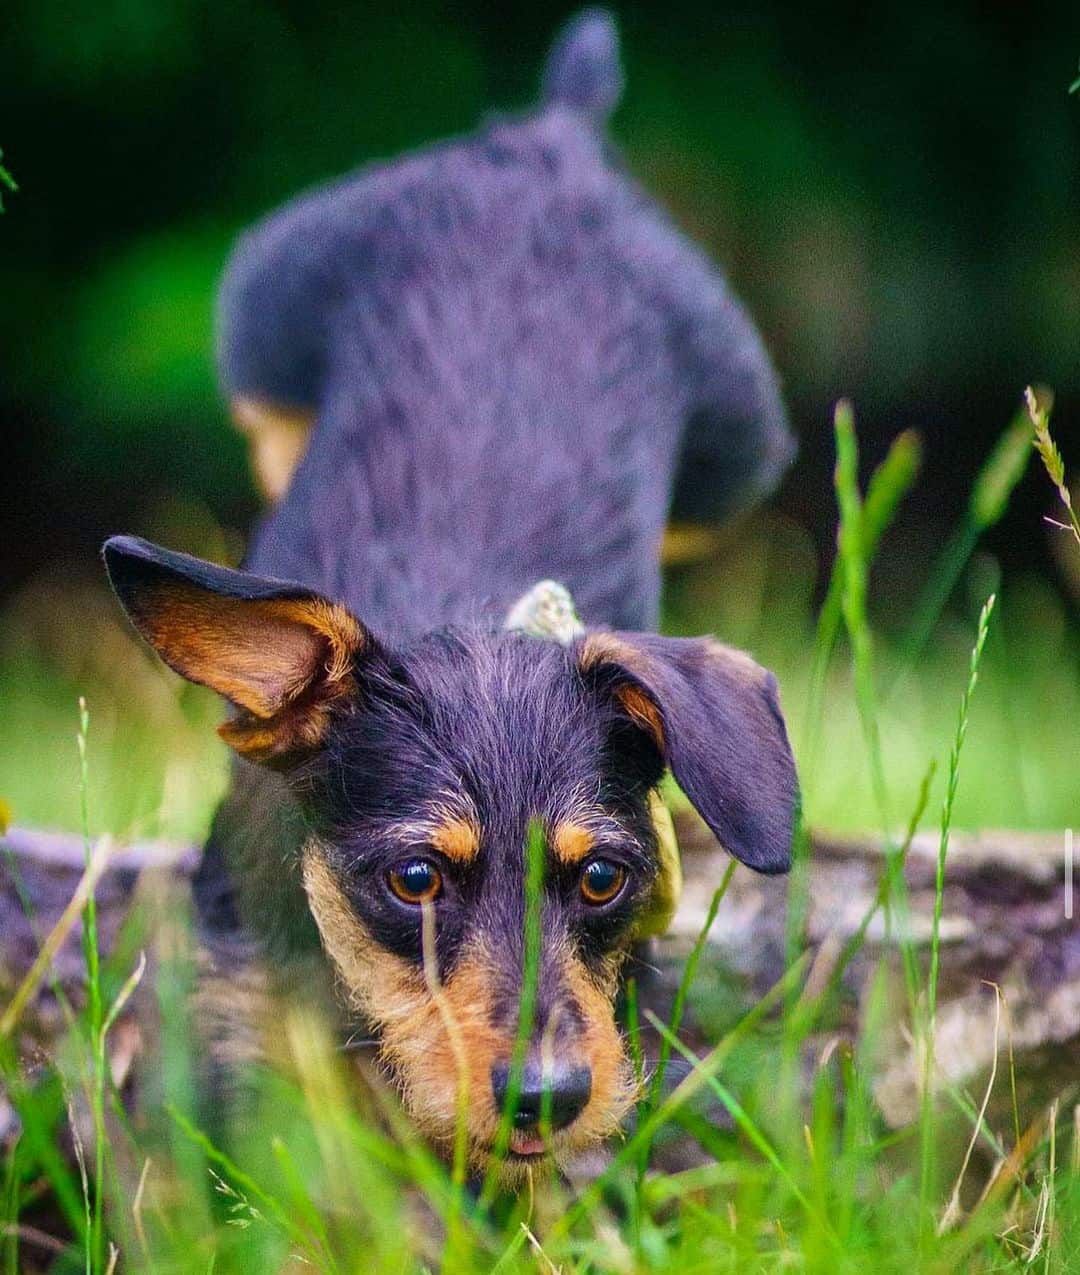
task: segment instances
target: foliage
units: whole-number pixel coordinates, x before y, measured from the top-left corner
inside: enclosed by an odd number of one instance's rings
[[[1026,402],[1035,431],[1034,445],[1055,488],[1068,517],[1068,525],[1065,529],[1070,531],[1080,546],[1080,521],[1074,508],[1071,492],[1066,482],[1064,463],[1060,452],[1049,430],[1049,410],[1040,404],[1030,388],[1026,391]]]
[[[0,213],[4,212],[4,206],[2,194],[5,189],[13,194],[18,191],[18,186],[14,178],[6,166],[2,163],[3,157],[3,152],[0,148]]]

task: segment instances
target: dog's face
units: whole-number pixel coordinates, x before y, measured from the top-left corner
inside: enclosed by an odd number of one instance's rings
[[[311,909],[352,1005],[378,1030],[384,1055],[417,1121],[439,1144],[451,1145],[463,1093],[471,1160],[482,1170],[496,1140],[519,1018],[525,962],[527,840],[538,828],[544,851],[539,967],[530,1041],[512,1119],[510,1174],[549,1152],[558,1158],[613,1133],[634,1097],[633,1078],[613,1012],[619,971],[659,871],[652,806],[656,786],[668,766],[727,849],[760,871],[786,868],[796,804],[796,781],[772,678],[745,656],[711,641],[596,632],[566,647],[513,632],[433,632],[391,651],[346,611],[300,588],[223,570],[128,539],[109,542],[105,555],[113,583],[135,625],[174,669],[221,692],[238,709],[221,733],[241,755],[283,771],[308,818],[302,873]]]

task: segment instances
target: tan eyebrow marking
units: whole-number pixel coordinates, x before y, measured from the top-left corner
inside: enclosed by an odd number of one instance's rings
[[[592,830],[583,824],[568,821],[557,824],[551,839],[551,847],[557,859],[563,864],[571,866],[581,862],[591,853],[595,845],[595,839]]]
[[[451,861],[462,863],[470,862],[478,856],[480,847],[480,830],[474,820],[456,815],[449,815],[439,823],[432,826],[429,836],[431,844]]]

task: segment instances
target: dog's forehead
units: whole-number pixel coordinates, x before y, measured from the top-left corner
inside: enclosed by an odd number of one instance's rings
[[[335,783],[327,787],[331,802],[347,802],[345,824],[385,835],[392,826],[441,846],[453,857],[471,859],[484,845],[501,856],[524,848],[529,819],[540,818],[550,835],[586,810],[594,813],[604,770],[609,722],[604,706],[583,681],[574,652],[553,642],[508,632],[446,630],[427,634],[397,652],[396,674],[356,717],[355,744],[340,757]]]
[[[404,654],[405,665],[428,746],[471,787],[477,785],[490,792],[493,786],[508,785],[516,795],[525,796],[524,787],[550,787],[573,776],[581,764],[595,764],[602,744],[604,717],[599,704],[583,685],[573,654],[559,644],[518,634],[449,631],[428,635]]]
[[[552,642],[515,633],[449,630],[430,633],[397,650],[384,671],[365,680],[356,705],[311,773],[312,815],[328,834],[389,836],[388,829],[445,844],[451,856],[470,857],[483,844],[523,848],[529,820],[538,816],[553,837],[560,825],[604,815],[603,806],[622,791],[610,745],[613,711],[580,673],[575,652]]]
[[[401,652],[410,682],[432,706],[459,707],[467,699],[480,699],[483,705],[494,709],[535,702],[535,696],[555,693],[571,699],[580,691],[580,678],[576,675],[577,663],[572,649],[550,640],[533,637],[517,631],[486,631],[482,629],[450,628],[426,633]]]

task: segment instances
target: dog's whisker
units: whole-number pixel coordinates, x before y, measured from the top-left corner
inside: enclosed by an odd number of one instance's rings
[[[376,1038],[349,1038],[338,1046],[338,1051],[343,1053],[360,1051],[364,1049],[379,1047],[380,1041]]]
[[[626,959],[626,964],[635,966],[650,973],[660,976],[663,972],[661,968],[645,960],[641,957],[631,952]]]

